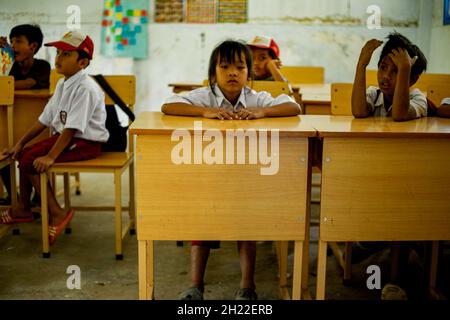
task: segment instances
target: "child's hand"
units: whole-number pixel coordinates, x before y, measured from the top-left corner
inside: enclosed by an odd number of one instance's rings
[[[54,164],[54,159],[48,156],[44,156],[42,157],[36,158],[33,163],[34,168],[40,173],[45,172]]]
[[[242,108],[241,110],[237,112],[237,118],[241,120],[247,120],[264,118],[265,116],[264,108]]]
[[[23,145],[19,143],[17,143],[11,150],[5,149],[4,152],[5,152],[15,160],[18,160],[18,157],[23,148]]]
[[[267,72],[270,73],[271,73],[271,68],[273,68],[280,69],[282,65],[281,61],[278,59],[269,59],[266,65]]]
[[[414,65],[418,58],[419,57],[415,56],[412,58],[410,57],[408,52],[401,48],[397,48],[399,49],[395,49],[390,53],[388,55],[392,60],[395,65],[396,65],[397,69],[411,68]]]
[[[231,120],[235,118],[234,114],[230,111],[226,109],[222,108],[205,108],[203,115],[204,118],[214,119],[216,118],[222,120]]]
[[[374,51],[380,46],[384,43],[383,42],[376,39],[372,39],[367,42],[362,49],[360,54],[359,61],[359,65],[365,67],[369,64]]]
[[[0,37],[0,48],[3,48],[7,46],[8,45],[7,40],[7,38],[5,37]]]

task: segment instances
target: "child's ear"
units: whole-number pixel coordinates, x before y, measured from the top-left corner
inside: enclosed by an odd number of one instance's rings
[[[80,66],[84,69],[88,67],[90,62],[88,58],[84,58],[79,60]]]
[[[34,51],[32,52],[36,53],[36,50],[38,46],[37,42],[33,42],[30,44],[30,48]]]

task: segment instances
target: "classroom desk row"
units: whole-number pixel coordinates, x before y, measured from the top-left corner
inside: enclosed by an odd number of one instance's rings
[[[329,241],[399,241],[420,240],[427,241],[450,240],[450,202],[448,198],[450,183],[450,119],[426,118],[405,122],[395,122],[390,118],[355,119],[347,116],[303,116],[245,121],[223,121],[198,118],[167,116],[157,112],[145,112],[140,114],[129,132],[136,137],[137,217],[137,231],[139,254],[139,295],[141,299],[152,299],[154,284],[154,267],[153,240],[255,240],[294,241],[294,259],[292,293],[293,300],[307,297],[311,170],[313,153],[323,151],[320,229],[316,299],[325,299],[326,249]],[[261,169],[270,163],[260,153],[258,161],[249,163],[249,147],[240,151],[248,162],[237,164],[229,159],[231,164],[220,164],[220,157],[228,155],[238,148],[216,150],[220,156],[213,165],[202,153],[211,152],[212,141],[226,140],[226,131],[240,129],[257,132],[259,152],[268,150],[278,157],[278,172],[272,175],[263,175]],[[276,128],[279,137],[278,150],[268,142],[265,149],[263,132],[269,132],[276,142]],[[323,150],[314,150],[312,141],[319,138],[323,140]],[[180,164],[180,157],[189,164]]]
[[[302,100],[304,108],[303,113],[306,114],[320,115],[321,114],[331,114],[331,84],[313,84],[291,83],[294,94],[300,93]],[[203,86],[202,84],[194,83],[170,83],[169,85],[172,89],[174,93],[179,93],[193,90],[199,88]]]

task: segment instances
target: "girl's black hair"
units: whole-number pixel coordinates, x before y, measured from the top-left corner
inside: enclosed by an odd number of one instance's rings
[[[42,45],[43,39],[43,35],[39,25],[23,24],[22,25],[18,25],[12,28],[9,35],[10,41],[13,37],[24,36],[25,36],[30,44],[31,44],[36,41],[37,45],[37,46],[35,50],[35,54],[36,54]]]
[[[418,79],[421,74],[427,69],[427,60],[422,51],[408,39],[404,36],[399,33],[395,32],[388,35],[388,40],[385,44],[382,50],[378,64],[378,68],[379,67],[383,58],[393,51],[392,50],[400,48],[406,50],[411,58],[417,56],[418,58],[411,69],[410,83],[415,83]]]
[[[213,86],[216,82],[216,66],[220,57],[220,62],[224,61],[230,64],[234,64],[236,57],[239,57],[239,59],[244,55],[247,66],[249,78],[253,79],[253,62],[251,50],[247,46],[243,41],[226,40],[218,45],[213,51],[211,55],[209,63],[208,76],[209,86],[214,94]]]

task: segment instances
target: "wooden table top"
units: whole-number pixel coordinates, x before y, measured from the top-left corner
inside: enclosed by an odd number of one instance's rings
[[[241,129],[246,130],[252,129],[257,130],[272,130],[279,129],[279,136],[292,136],[311,137],[316,136],[316,130],[310,125],[305,123],[299,116],[274,118],[266,118],[255,120],[225,120],[209,119],[197,117],[169,116],[159,112],[141,112],[130,128],[130,134],[143,135],[147,135],[172,134],[173,130],[180,129],[185,129],[190,131],[194,131],[194,122],[200,122],[203,130],[219,130],[221,131]]]
[[[34,90],[15,90],[14,93],[14,97],[17,98],[48,98],[52,95],[49,89],[38,89]]]

